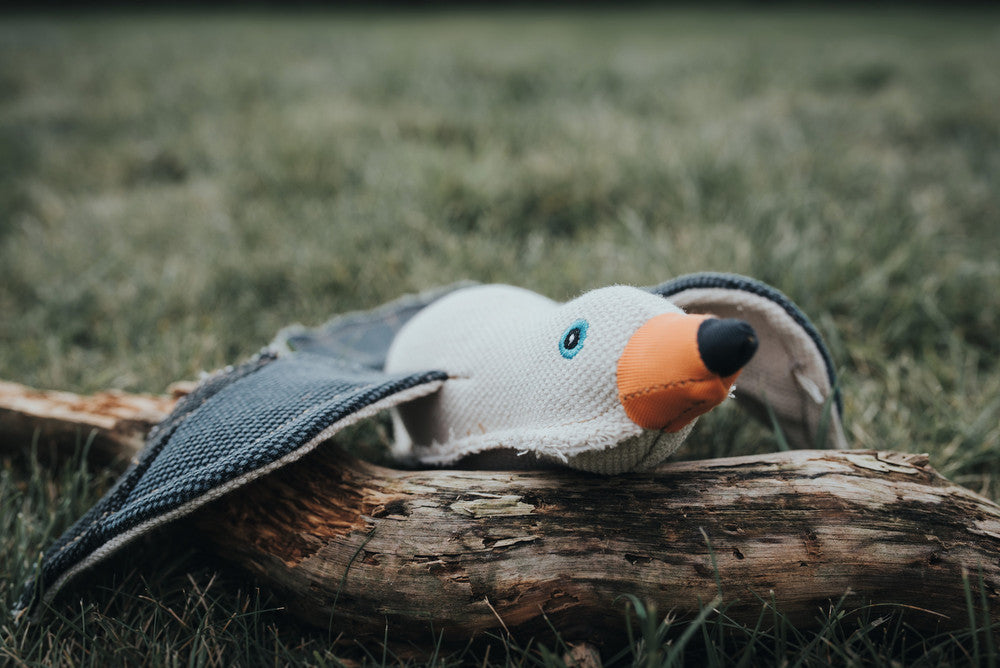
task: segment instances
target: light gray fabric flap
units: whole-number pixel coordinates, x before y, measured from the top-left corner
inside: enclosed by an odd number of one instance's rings
[[[740,318],[750,323],[758,335],[759,347],[755,356],[743,370],[736,384],[735,395],[738,402],[769,426],[776,421],[787,443],[796,448],[847,448],[847,443],[842,424],[842,408],[835,384],[836,378],[828,350],[815,327],[793,302],[774,288],[755,280],[731,274],[702,273],[680,277],[652,289],[691,313],[707,313],[726,318]]]

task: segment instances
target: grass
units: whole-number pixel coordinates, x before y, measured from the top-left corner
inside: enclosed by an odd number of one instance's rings
[[[462,279],[516,283],[560,299],[611,283],[651,284],[691,270],[734,270],[785,290],[818,323],[840,364],[849,438],[855,446],[929,452],[935,468],[975,490],[1000,499],[1000,75],[1000,13],[792,11],[726,12],[330,14],[7,16],[0,30],[0,377],[42,387],[162,391],[168,383],[245,358],[291,321],[317,324],[338,311],[370,307],[402,294]],[[61,599],[47,624],[17,628],[0,620],[0,661],[18,665],[135,663],[209,665],[406,661],[397,648],[353,647],[349,629],[302,629],[280,611],[280,601],[192,547],[122,564],[90,594]],[[686,627],[633,602],[637,636],[604,656],[617,664],[722,663],[929,665],[996,658],[990,627],[971,584],[969,633],[938,637],[915,634],[900,611],[871,610],[853,618],[832,605],[813,630],[793,628],[765,603],[758,628],[736,627],[719,610]],[[37,465],[24,442],[3,458],[0,473],[0,606],[6,609],[40,550],[107,489],[115,472],[89,469],[82,458],[56,469]],[[774,436],[724,408],[701,422],[684,457],[703,457],[777,449]],[[440,663],[555,664],[563,652],[555,641],[501,639],[491,646],[439,651]]]

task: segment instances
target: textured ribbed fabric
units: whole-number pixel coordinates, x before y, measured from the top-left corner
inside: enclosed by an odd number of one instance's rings
[[[454,291],[476,285],[470,281],[465,281],[413,295],[406,295],[373,309],[337,315],[319,327],[309,328],[297,324],[283,328],[270,345],[270,349],[285,352],[307,352],[348,361],[353,364],[376,370],[383,370],[387,352],[398,331],[417,313],[431,303]]]
[[[657,314],[681,312],[673,303],[650,301],[639,290],[621,286],[599,290],[562,305],[534,293],[509,286],[482,286],[457,291],[421,311],[400,330],[387,356],[387,369],[402,370],[433,366],[449,370],[450,380],[440,393],[394,411],[397,457],[409,463],[445,465],[491,451],[516,452],[598,473],[611,474],[654,467],[680,446],[693,425],[687,423],[674,435],[640,427],[632,421],[611,389],[615,377],[612,368],[635,329]],[[770,426],[774,421],[793,447],[846,447],[834,372],[826,346],[808,318],[782,293],[758,281],[737,275],[706,273],[681,277],[649,290],[694,312],[749,321],[756,331],[760,350],[741,373],[735,397]],[[582,338],[571,357],[556,354],[558,341],[578,322],[587,324]]]
[[[150,434],[148,442],[137,461],[102,499],[46,551],[37,580],[28,584],[16,610],[28,609],[38,594],[50,599],[71,575],[105,557],[133,539],[168,520],[185,515],[205,503],[303,455],[341,429],[398,401],[406,401],[437,390],[446,376],[441,371],[391,375],[352,366],[334,358],[302,353],[280,358],[267,353],[235,369],[217,374],[180,402],[174,412]]]
[[[401,372],[431,367],[446,369],[450,379],[436,396],[396,409],[396,456],[426,464],[448,464],[468,455],[499,448],[513,449],[600,473],[610,474],[656,465],[680,445],[691,427],[673,434],[647,433],[628,417],[618,397],[616,378],[617,364],[631,336],[654,316],[683,311],[661,297],[634,287],[618,286],[595,290],[562,305],[532,292],[511,286],[489,285],[463,289],[442,298],[415,316],[401,329],[388,353],[386,371]],[[574,344],[571,352],[564,349],[567,336]]]
[[[583,470],[607,472],[645,470],[659,463],[681,444],[692,425],[674,434],[640,428],[627,417],[616,395],[615,366],[631,332],[655,315],[680,311],[663,296],[688,310],[747,320],[759,334],[761,349],[740,376],[736,396],[759,414],[768,404],[792,446],[816,445],[825,427],[830,445],[845,443],[831,358],[815,328],[792,302],[772,288],[746,277],[723,274],[694,274],[648,289],[609,287],[562,305],[527,291],[503,286],[458,286],[399,300],[369,312],[343,315],[314,330],[297,327],[283,331],[270,352],[209,377],[151,432],[144,450],[113,488],[45,553],[36,579],[27,585],[15,611],[26,611],[35,600],[51,598],[68,579],[148,532],[309,452],[346,426],[397,404],[404,405],[396,419],[397,449],[404,459],[443,464],[465,454],[524,451]],[[430,364],[443,349],[447,365]]]

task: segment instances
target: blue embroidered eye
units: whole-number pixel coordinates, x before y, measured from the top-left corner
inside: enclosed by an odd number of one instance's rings
[[[580,319],[570,325],[570,326],[563,334],[559,343],[559,351],[562,356],[567,359],[573,358],[582,348],[587,335],[588,328],[588,324],[586,320]]]

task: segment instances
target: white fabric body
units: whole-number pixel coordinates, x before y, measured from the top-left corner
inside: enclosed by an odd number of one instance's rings
[[[395,409],[396,457],[425,464],[449,464],[467,455],[503,447],[566,463],[572,467],[607,474],[651,468],[675,451],[688,435],[691,425],[674,434],[642,429],[628,418],[618,398],[616,379],[618,361],[631,335],[649,319],[660,314],[684,312],[662,297],[633,287],[619,286],[597,289],[563,305],[524,289],[498,284],[461,289],[428,306],[402,328],[388,352],[387,372],[436,369],[449,373],[449,379],[438,392]],[[562,356],[559,346],[568,328],[581,319],[587,322],[587,332],[573,358]]]

